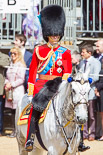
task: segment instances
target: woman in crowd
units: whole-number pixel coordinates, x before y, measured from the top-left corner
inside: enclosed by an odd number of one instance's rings
[[[5,103],[5,107],[12,109],[12,113],[15,114],[15,110],[19,101],[23,96],[25,92],[24,89],[25,72],[25,68],[26,66],[20,50],[18,47],[13,47],[10,52],[11,52],[11,62],[10,66],[7,71],[6,73],[5,86],[5,91],[7,91],[11,89],[13,90],[13,100],[9,101],[8,102],[7,97]],[[11,137],[15,137],[15,130],[14,130],[10,136]],[[13,125],[15,124],[13,121]],[[15,127],[13,128],[15,129]],[[12,117],[13,119],[13,116]]]

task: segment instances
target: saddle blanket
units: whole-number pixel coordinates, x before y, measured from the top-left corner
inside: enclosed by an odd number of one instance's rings
[[[30,111],[32,104],[31,103],[29,104],[25,107],[21,113],[17,123],[17,125],[21,125],[26,124],[28,123],[28,119],[30,112]],[[40,119],[39,120],[39,124],[43,122],[46,116],[48,110],[51,103],[51,100],[50,100],[46,108],[41,115]]]

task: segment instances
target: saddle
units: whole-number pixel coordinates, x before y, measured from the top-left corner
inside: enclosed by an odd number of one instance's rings
[[[61,85],[62,79],[61,77],[58,77],[53,80],[50,80],[47,82],[46,83],[42,89],[36,94],[35,95],[32,100],[32,104],[30,103],[28,99],[27,94],[23,97],[21,105],[21,113],[19,119],[17,123],[17,125],[26,124],[28,122],[28,118],[30,113],[30,110],[33,103],[33,108],[38,111],[42,112],[39,122],[39,123],[43,122],[43,121],[45,118],[49,107],[51,103],[51,100],[58,90],[60,83]]]
[[[21,125],[26,124],[28,123],[28,119],[30,112],[30,111],[32,104],[31,103],[29,104],[25,107],[21,113],[17,123],[17,125]],[[46,108],[41,115],[39,120],[39,124],[43,122],[46,116],[48,110],[51,103],[51,100],[50,100]]]

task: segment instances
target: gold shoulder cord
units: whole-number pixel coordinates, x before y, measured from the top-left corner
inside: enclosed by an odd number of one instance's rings
[[[60,45],[68,50],[70,50],[69,47],[64,44],[62,45]]]
[[[55,56],[53,49],[51,49],[47,56],[44,58],[39,55],[39,47],[37,45],[36,50],[36,54],[39,60],[45,61],[46,59],[46,62],[43,67],[39,70],[39,69],[41,66],[43,62],[41,63],[39,63],[38,68],[37,74],[38,73],[39,73],[43,71],[47,65],[52,55],[53,55],[53,62],[55,65],[55,60],[54,56],[55,58],[54,54]]]

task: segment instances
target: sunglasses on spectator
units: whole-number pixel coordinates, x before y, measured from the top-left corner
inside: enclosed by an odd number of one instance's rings
[[[16,57],[17,53],[13,52],[10,52],[10,55],[13,55],[13,53]]]

